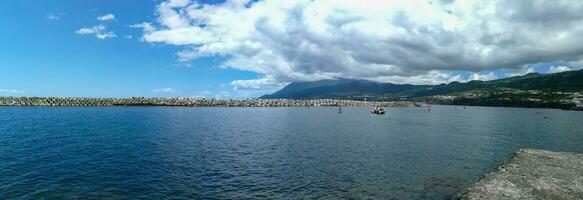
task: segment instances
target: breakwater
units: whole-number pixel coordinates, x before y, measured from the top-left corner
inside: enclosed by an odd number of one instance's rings
[[[421,106],[422,104],[406,101],[367,101],[347,100],[325,99],[300,100],[280,99],[246,99],[242,100],[222,99],[186,98],[146,98],[142,97],[120,98],[80,98],[68,97],[64,98],[58,97],[0,97],[0,106],[179,106],[202,107],[306,107],[329,106],[366,107],[376,106],[389,107],[406,107]]]

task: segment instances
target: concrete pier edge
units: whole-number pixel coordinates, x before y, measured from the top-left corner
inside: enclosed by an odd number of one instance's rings
[[[476,183],[467,189],[462,195],[462,199],[472,200],[483,199],[583,199],[583,154],[572,153],[568,152],[557,152],[534,149],[520,149],[508,160],[501,165],[493,172],[487,173]]]

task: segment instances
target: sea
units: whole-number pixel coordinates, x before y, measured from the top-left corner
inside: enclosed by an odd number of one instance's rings
[[[257,108],[235,107],[0,107],[0,199],[455,199],[470,185],[512,156],[517,149],[528,148],[583,153],[583,112],[545,109],[448,106],[432,106],[430,110],[426,108],[388,108],[386,115],[372,115],[367,107],[343,107],[340,113],[338,107],[297,107]]]

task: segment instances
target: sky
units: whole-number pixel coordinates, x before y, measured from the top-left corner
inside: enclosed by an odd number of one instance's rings
[[[281,88],[290,82],[345,78],[404,84],[437,84],[455,81],[490,80],[531,73],[555,73],[583,68],[583,1],[554,1],[532,0],[527,1],[393,0],[298,0],[294,1],[272,0],[216,0],[210,1],[180,0],[6,0],[0,7],[0,96],[124,97],[138,96],[149,97],[161,97],[254,98]]]

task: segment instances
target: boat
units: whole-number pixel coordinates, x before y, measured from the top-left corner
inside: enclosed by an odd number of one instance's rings
[[[377,107],[375,109],[371,110],[371,114],[378,114],[376,115],[381,114],[385,114],[385,110],[383,108]]]

